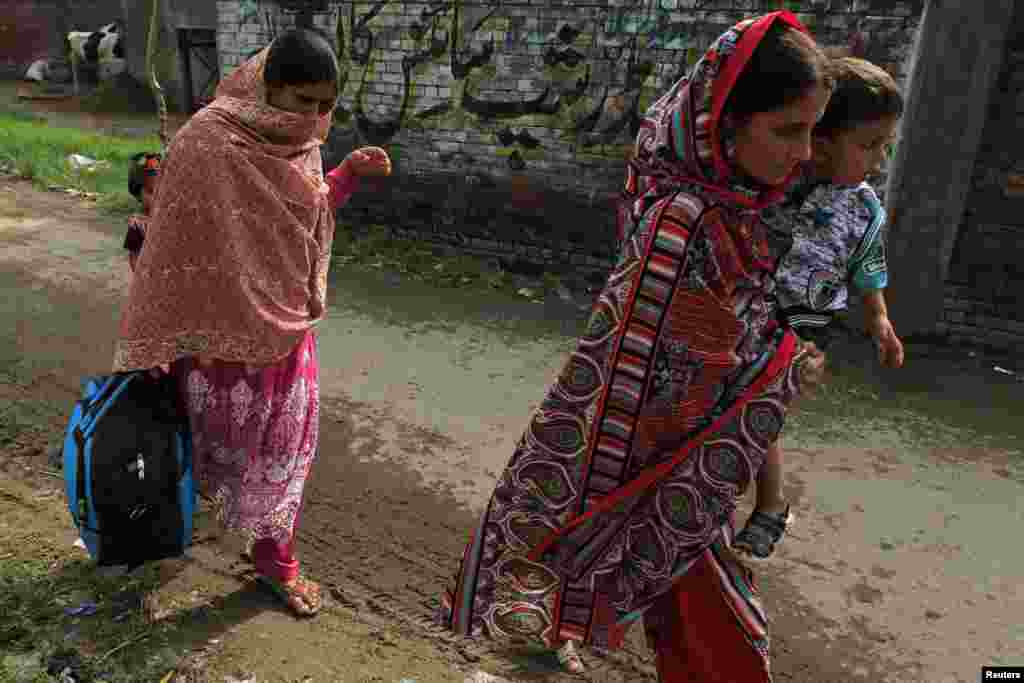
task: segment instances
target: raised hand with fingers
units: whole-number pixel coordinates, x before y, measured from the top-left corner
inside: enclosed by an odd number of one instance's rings
[[[386,151],[379,147],[362,147],[351,152],[346,158],[342,165],[348,165],[349,170],[356,176],[367,177],[381,177],[390,176],[392,169],[391,161]]]

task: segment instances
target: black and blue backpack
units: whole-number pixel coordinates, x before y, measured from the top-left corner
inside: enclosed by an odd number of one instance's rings
[[[197,498],[193,481],[191,439],[186,415],[180,408],[174,378],[165,374],[155,377],[145,370],[83,379],[83,398],[77,402],[70,419],[63,448],[63,469],[68,507],[90,556],[101,566],[126,565],[134,568],[147,562],[182,555],[192,541],[192,521]]]

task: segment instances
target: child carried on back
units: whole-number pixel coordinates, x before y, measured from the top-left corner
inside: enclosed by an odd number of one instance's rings
[[[144,152],[134,155],[131,159],[132,166],[129,175],[129,192],[140,203],[141,213],[128,216],[128,229],[123,246],[129,253],[129,264],[134,273],[145,239],[147,225],[153,211],[162,158],[160,154]],[[362,176],[388,175],[391,169],[390,159],[383,149],[376,147],[362,147],[351,152],[342,163],[324,177],[324,189],[333,210],[343,206],[358,188]]]
[[[888,280],[882,228],[885,216],[878,197],[865,178],[879,170],[893,139],[903,108],[903,99],[894,78],[873,63],[845,56],[834,61],[836,86],[823,117],[814,130],[813,155],[781,206],[765,211],[765,221],[792,234],[794,244],[775,275],[780,316],[803,339],[813,341],[822,351],[829,345],[837,313],[846,309],[851,290],[862,298],[867,329],[877,348],[880,363],[886,367],[901,367],[904,349],[890,322],[884,296]],[[778,442],[771,445],[758,479],[756,508],[744,528],[735,538],[735,548],[755,560],[770,557],[792,518],[782,488],[782,455]]]
[[[135,155],[131,159],[132,166],[129,175],[129,192],[141,205],[141,214],[134,214],[128,217],[128,229],[123,247],[129,252],[129,264],[134,273],[145,237],[147,223],[152,214],[161,160],[161,154],[143,152]]]

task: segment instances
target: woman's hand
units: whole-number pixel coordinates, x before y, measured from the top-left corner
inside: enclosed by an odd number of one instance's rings
[[[362,147],[351,152],[343,162],[353,175],[364,177],[382,177],[391,175],[392,166],[391,161],[386,151],[378,147]]]

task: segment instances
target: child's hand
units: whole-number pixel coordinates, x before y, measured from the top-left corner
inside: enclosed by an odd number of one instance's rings
[[[877,349],[879,361],[883,367],[892,368],[898,368],[902,366],[904,361],[904,351],[902,343],[896,334],[890,320],[886,317],[878,317],[871,322],[868,330],[874,341]]]
[[[343,164],[347,164],[352,173],[357,176],[381,177],[390,175],[392,168],[391,161],[386,151],[378,147],[364,147],[353,151],[346,158]]]
[[[797,373],[801,390],[805,393],[811,393],[824,383],[825,375],[826,355],[813,342],[803,341],[794,361],[797,365]]]

